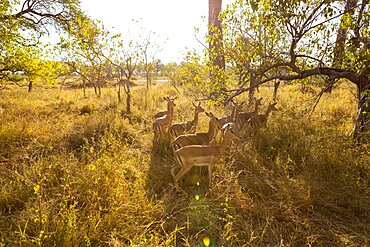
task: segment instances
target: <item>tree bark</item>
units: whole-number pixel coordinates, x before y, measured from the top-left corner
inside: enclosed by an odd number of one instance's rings
[[[358,87],[358,109],[357,114],[355,120],[354,134],[353,136],[357,141],[361,141],[362,137],[361,139],[363,133],[366,132],[370,131],[370,91],[366,90],[367,91],[362,91],[360,87]]]
[[[340,25],[338,29],[334,50],[332,65],[333,68],[341,68],[341,67],[343,63],[345,48],[345,42],[347,38],[347,35],[348,31],[346,27],[344,27],[344,23],[346,18],[346,14],[348,14],[352,16],[354,15],[355,7],[357,4],[358,0],[347,0],[346,3],[344,11],[344,15],[342,17]],[[327,81],[327,87],[326,92],[331,93],[333,88],[333,84],[335,83],[335,80],[331,78],[330,77]]]
[[[126,113],[129,114],[131,113],[131,93],[130,82],[128,79],[126,82]]]
[[[87,80],[83,79],[83,90],[84,98],[86,98],[86,81]]]
[[[121,103],[121,86],[122,80],[119,80],[118,83],[118,89],[117,93],[118,97],[118,102]]]
[[[33,88],[33,84],[31,80],[30,79],[28,86],[28,92],[31,92]]]
[[[217,83],[221,82],[219,72],[225,70],[225,61],[223,49],[223,39],[221,23],[219,17],[222,7],[222,0],[209,0],[209,18],[208,22],[209,42],[209,53],[211,64],[211,69],[210,73],[211,79],[213,83]]]

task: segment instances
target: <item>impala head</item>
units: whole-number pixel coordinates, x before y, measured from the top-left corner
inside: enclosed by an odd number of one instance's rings
[[[231,103],[232,101],[233,111],[236,112],[240,112],[241,108],[244,103],[245,102],[238,103],[240,102],[236,102],[232,100]]]
[[[206,114],[210,119],[210,125],[212,125],[214,127],[215,131],[219,131],[221,129],[222,125],[221,121],[215,116],[210,112],[208,113],[209,112],[205,112]]]
[[[279,110],[275,107],[277,103],[276,101],[275,103],[271,103],[268,108],[270,112],[271,111],[275,111]]]
[[[192,104],[195,108],[195,111],[199,113],[206,111],[204,110],[205,109],[201,107],[201,102],[198,103],[198,105],[195,105],[193,101]]]
[[[163,97],[163,99],[167,101],[168,105],[169,106],[173,107],[177,105],[173,102],[177,99],[177,96],[173,98],[167,97]]]
[[[262,100],[263,98],[258,99],[254,98],[255,100],[256,107],[257,106],[261,106],[262,104]]]
[[[227,123],[223,125],[221,131],[222,135],[224,138],[226,137],[232,140],[240,140],[240,138],[237,133],[237,129],[234,123]]]

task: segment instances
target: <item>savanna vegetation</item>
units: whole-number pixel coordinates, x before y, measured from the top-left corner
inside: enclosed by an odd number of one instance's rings
[[[7,0],[0,3],[0,225],[0,246],[370,246],[370,218],[369,73],[369,2],[356,0],[315,2],[296,0],[236,1],[218,14],[209,18],[208,48],[203,53],[190,52],[181,63],[162,64],[155,55],[160,46],[153,41],[153,33],[143,29],[139,41],[105,31],[103,24],[90,18],[80,7],[79,0],[29,0],[19,1]],[[275,101],[277,110],[268,115],[267,126],[251,134],[247,131],[231,144],[214,167],[210,184],[206,169],[194,167],[180,180],[180,189],[175,189],[171,169],[177,162],[168,139],[154,141],[153,125],[155,113],[167,108],[163,97],[176,97],[172,123],[193,120],[195,106],[201,106],[219,118],[231,115],[232,109],[230,102],[244,103],[241,110],[247,112],[253,111],[255,100],[262,98],[259,114],[263,114],[271,103]],[[209,117],[200,111],[196,132],[208,132]],[[59,42],[53,46],[44,43],[41,37],[52,31],[59,34]],[[210,14],[220,11],[221,1],[210,1]],[[210,145],[219,145],[222,136],[219,132]]]

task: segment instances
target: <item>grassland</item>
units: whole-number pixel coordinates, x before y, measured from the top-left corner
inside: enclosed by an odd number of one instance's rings
[[[206,170],[194,169],[181,185],[183,192],[175,193],[170,168],[174,161],[170,150],[166,144],[153,148],[152,117],[156,111],[166,108],[161,96],[176,95],[176,91],[163,82],[146,93],[145,87],[136,86],[133,90],[133,113],[129,117],[124,114],[125,106],[117,103],[115,89],[104,89],[102,98],[96,98],[91,89],[85,98],[81,89],[37,88],[29,94],[25,89],[11,88],[0,91],[0,237],[0,246],[366,246],[370,246],[370,143],[354,144],[351,137],[356,104],[353,94],[354,89],[344,85],[325,95],[311,115],[303,114],[312,102],[312,94],[301,94],[297,85],[285,85],[279,90],[278,111],[270,117],[267,129],[261,130],[256,136],[237,142],[214,168],[212,185],[208,185]],[[182,92],[176,102],[175,115],[177,121],[192,119],[191,98]],[[204,108],[218,116],[226,115],[229,109],[203,103]],[[268,88],[261,88],[257,95],[264,97],[265,110],[273,92]],[[208,122],[204,113],[200,118],[199,131],[206,131]]]

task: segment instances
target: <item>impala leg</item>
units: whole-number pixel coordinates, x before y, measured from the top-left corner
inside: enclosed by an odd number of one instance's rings
[[[185,167],[185,169],[182,165],[180,172],[174,177],[175,185],[175,187],[178,188],[178,182],[191,168],[191,166]]]
[[[209,177],[209,188],[211,184],[212,169],[212,164],[209,164],[208,167],[208,171],[209,175],[208,173]]]

